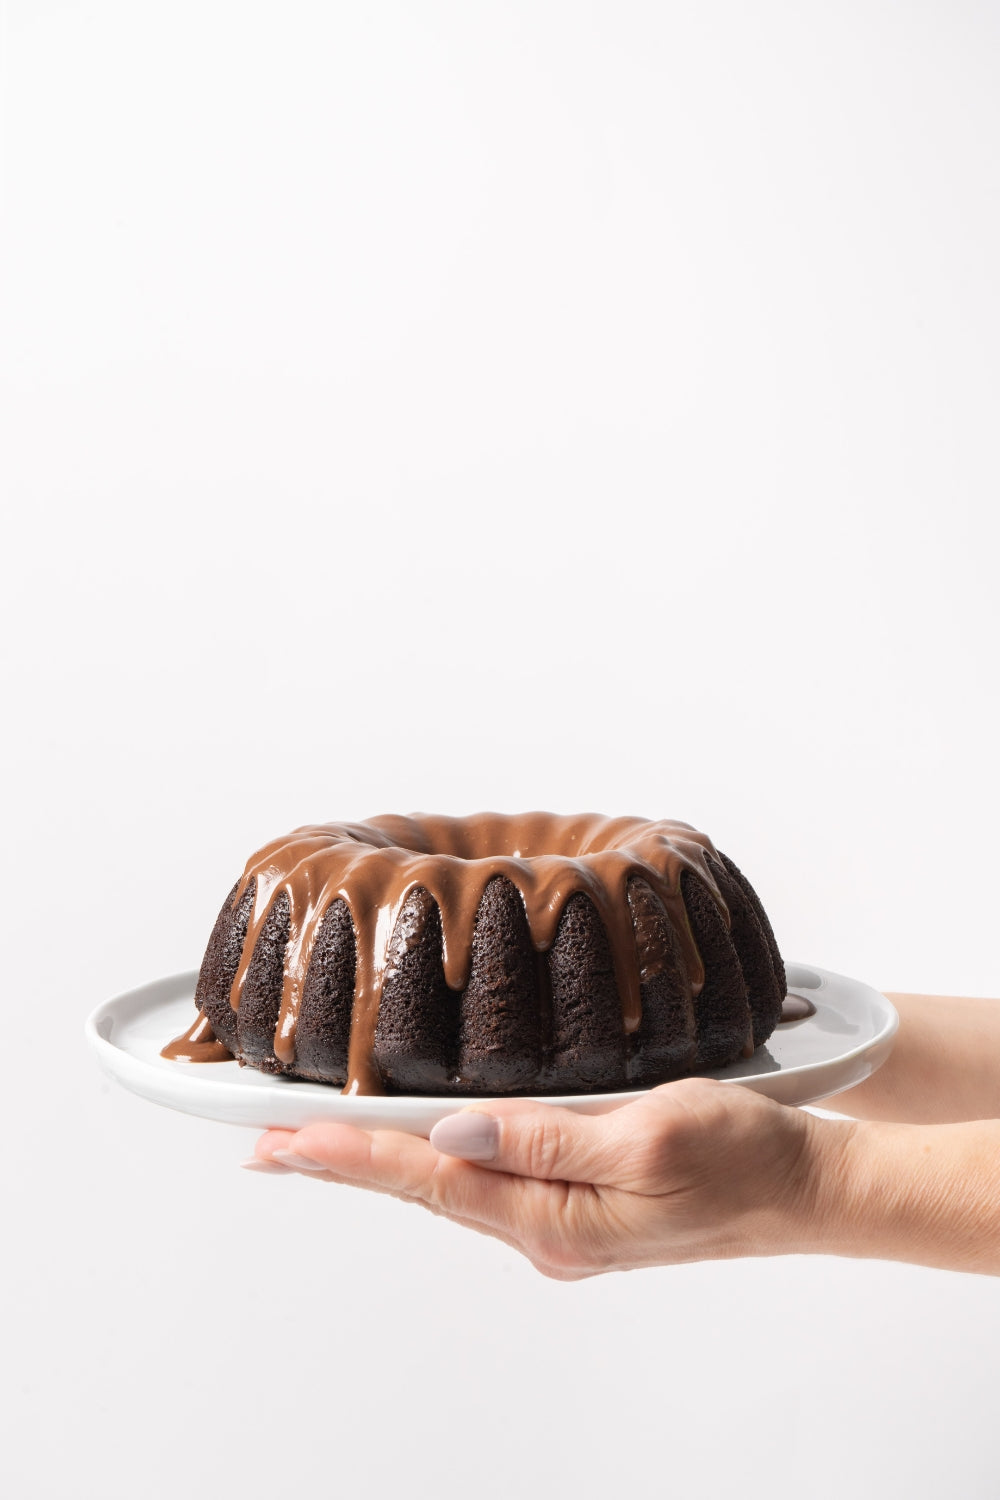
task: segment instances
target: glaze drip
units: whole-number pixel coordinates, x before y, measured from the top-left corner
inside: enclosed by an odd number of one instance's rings
[[[797,994],[787,994],[783,1000],[780,1020],[779,1024],[786,1024],[802,1020],[816,1014],[816,1006],[807,998]]]
[[[333,901],[344,900],[351,914],[357,950],[355,992],[345,1093],[380,1093],[383,1087],[374,1060],[374,1040],[390,942],[405,899],[416,888],[424,888],[441,909],[444,978],[451,989],[461,991],[468,981],[476,913],[487,883],[498,875],[507,878],[521,894],[534,950],[542,954],[553,945],[566,901],[578,891],[592,900],[609,938],[626,1033],[636,1032],[641,1022],[640,984],[657,971],[661,959],[634,928],[627,898],[627,884],[634,875],[645,880],[664,906],[678,936],[692,996],[699,993],[705,977],[680,890],[681,874],[689,869],[704,883],[728,920],[728,913],[712,870],[719,857],[710,840],[686,823],[591,815],[563,816],[541,813],[511,816],[490,813],[461,818],[426,815],[376,817],[368,822],[309,825],[265,846],[249,860],[234,897],[233,908],[254,881],[253,907],[229,1002],[237,1010],[254,950],[273,902],[284,892],[288,903],[289,925],[280,1008],[274,1039],[275,1057],[286,1066],[294,1061],[296,1024],[313,949],[322,918]]]
[[[232,1055],[223,1043],[217,1040],[206,1016],[200,1011],[194,1022],[183,1034],[166,1045],[159,1054],[167,1060],[203,1063],[231,1061]]]

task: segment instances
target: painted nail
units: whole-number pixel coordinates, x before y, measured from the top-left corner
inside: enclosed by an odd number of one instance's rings
[[[465,1111],[446,1118],[435,1125],[430,1133],[430,1144],[442,1153],[473,1161],[490,1161],[496,1158],[499,1145],[499,1124],[495,1118],[481,1111]]]
[[[280,1162],[252,1157],[240,1163],[241,1167],[247,1170],[265,1173],[284,1173],[288,1171],[287,1167]]]
[[[273,1159],[289,1168],[317,1172],[328,1170],[323,1164],[294,1152],[281,1150],[275,1150],[272,1154]]]

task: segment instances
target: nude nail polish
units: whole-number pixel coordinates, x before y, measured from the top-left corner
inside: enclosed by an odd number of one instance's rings
[[[281,1150],[277,1150],[272,1153],[273,1159],[289,1168],[307,1171],[320,1172],[328,1170],[323,1164],[294,1152]]]
[[[466,1111],[448,1117],[436,1124],[430,1133],[430,1145],[443,1153],[471,1161],[490,1161],[496,1158],[499,1145],[499,1124],[494,1117],[479,1111]]]

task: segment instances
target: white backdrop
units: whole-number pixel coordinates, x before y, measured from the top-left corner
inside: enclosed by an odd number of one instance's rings
[[[385,1199],[236,1170],[254,1135],[170,1114],[106,1085],[81,1041],[83,1016],[102,997],[197,963],[219,904],[253,847],[300,822],[389,811],[546,807],[681,817],[704,827],[752,876],[787,954],[891,988],[1000,994],[995,946],[997,401],[1000,396],[999,17],[985,4],[636,4],[61,4],[10,0],[3,14],[2,375],[5,1029],[2,1464],[20,1497],[261,1497],[296,1489],[431,1497],[647,1494],[978,1499],[995,1495],[996,1282],[902,1267],[815,1258],[694,1266],[565,1285],[545,1282],[504,1248]]]

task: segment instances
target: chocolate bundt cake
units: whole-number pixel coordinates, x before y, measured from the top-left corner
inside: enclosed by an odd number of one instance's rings
[[[767,916],[747,879],[707,838],[682,822],[535,813],[519,816],[383,816],[366,823],[307,826],[254,854],[222,908],[204,956],[195,996],[199,1017],[163,1055],[195,1061],[230,1056],[266,1072],[342,1086],[345,1092],[465,1095],[594,1091],[641,1087],[728,1064],[763,1043],[781,1018],[785,971]]]

